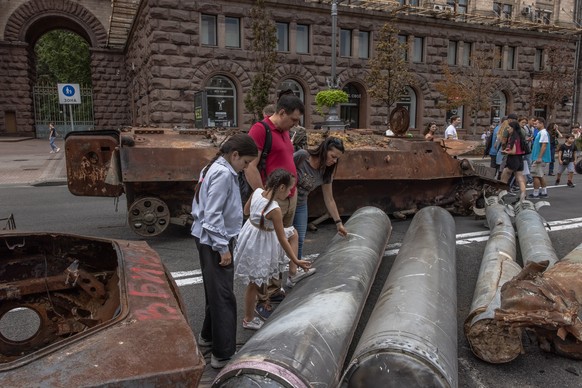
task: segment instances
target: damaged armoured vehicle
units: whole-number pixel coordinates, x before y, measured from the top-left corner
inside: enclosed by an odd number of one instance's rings
[[[125,193],[127,199],[127,217],[130,228],[141,236],[157,236],[171,224],[187,225],[191,222],[190,209],[195,185],[201,170],[216,153],[221,142],[239,130],[132,128],[121,131],[117,130],[71,132],[66,136],[66,153],[68,188],[72,194],[80,196],[104,196],[117,197]],[[338,165],[333,188],[340,216],[349,216],[362,206],[375,206],[398,218],[414,213],[422,207],[434,205],[444,207],[454,214],[471,215],[475,206],[483,207],[483,193],[490,195],[498,189],[500,182],[488,177],[468,160],[456,157],[468,148],[466,142],[454,140],[427,141],[422,138],[390,137],[376,134],[369,130],[353,130],[337,131],[307,130],[309,147],[315,146],[330,134],[343,139],[346,150]],[[318,190],[311,194],[309,201],[309,214],[311,218],[325,215],[322,193]]]

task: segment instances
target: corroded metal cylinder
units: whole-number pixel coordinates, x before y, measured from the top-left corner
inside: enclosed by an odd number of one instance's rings
[[[529,201],[521,201],[515,207],[515,221],[522,259],[524,268],[531,262],[538,263],[545,261],[549,261],[549,267],[553,266],[559,259],[556,254],[551,241],[544,225],[544,221],[537,211],[542,203],[535,206]]]
[[[296,285],[274,312],[266,323],[239,351],[215,379],[213,386],[218,387],[334,387],[338,384],[342,366],[347,355],[348,349],[392,230],[390,220],[383,211],[372,207],[364,207],[355,212],[345,225],[350,234],[345,238],[336,235],[325,252],[320,255],[316,262],[317,272]]]
[[[500,306],[500,295],[501,287],[521,271],[521,267],[515,262],[516,254],[516,237],[510,216],[506,213],[505,206],[499,203],[498,197],[491,197],[486,199],[486,217],[490,232],[490,236],[485,248],[476,285],[470,312],[464,324],[465,334],[473,352],[477,357],[487,362],[496,363],[508,362],[514,359],[520,354],[522,349],[521,332],[520,328],[501,327],[494,321],[494,310]]]
[[[416,214],[406,234],[399,253],[342,380],[342,387],[457,387],[457,340],[456,253],[455,222],[448,212],[438,207],[426,207]]]

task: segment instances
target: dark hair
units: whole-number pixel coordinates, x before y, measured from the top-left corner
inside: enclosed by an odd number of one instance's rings
[[[537,117],[534,119],[540,122],[545,125],[545,119],[542,117]]]
[[[285,94],[278,100],[276,108],[276,112],[278,112],[282,109],[288,114],[292,114],[295,110],[299,110],[300,114],[304,114],[305,108],[303,103],[296,95]]]
[[[295,95],[293,91],[294,90],[287,88],[289,89],[281,90],[278,94],[278,99],[285,95]]]
[[[433,125],[437,125],[437,123],[433,121],[431,122],[429,122],[423,133],[423,135],[425,135],[430,131],[430,127]],[[435,131],[436,133],[436,130]]]
[[[342,140],[336,137],[330,136],[320,143],[318,147],[312,150],[308,150],[309,154],[319,159],[319,171],[323,172],[323,178],[324,182],[329,181],[335,172],[338,164],[337,162],[331,166],[326,166],[327,154],[331,148],[335,148],[344,154],[345,150]]]
[[[454,121],[458,118],[460,118],[460,116],[456,115],[452,115],[454,116],[451,116],[449,120],[451,124],[453,121]]]
[[[508,137],[507,144],[507,148],[513,148],[513,146],[518,138],[520,139],[520,145],[523,150],[523,144],[524,144],[526,140],[524,135],[521,130],[521,127],[517,121],[513,121],[508,124],[508,126],[512,128],[513,130],[512,134]]]
[[[268,202],[264,208],[261,214],[260,224],[259,225],[260,229],[264,229],[264,214],[267,208],[270,206],[274,199],[276,188],[281,185],[285,185],[285,187],[290,187],[293,177],[293,176],[289,171],[279,168],[269,174],[265,186],[265,191],[271,190],[271,196]]]
[[[229,138],[224,142],[221,145],[218,152],[215,156],[203,169],[201,178],[197,183],[195,187],[195,198],[198,203],[199,197],[199,191],[206,174],[213,163],[221,156],[229,154],[237,150],[239,156],[258,156],[258,148],[253,138],[246,134],[236,134]]]

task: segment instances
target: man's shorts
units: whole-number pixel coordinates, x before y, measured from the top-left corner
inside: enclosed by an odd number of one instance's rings
[[[547,163],[543,162],[532,161],[532,164],[530,168],[530,172],[533,177],[537,177],[542,178],[545,176],[545,170],[544,172]]]
[[[575,169],[574,162],[571,162],[566,165],[558,165],[557,173],[560,174],[567,170],[568,173],[573,173]]]
[[[280,207],[283,217],[283,223],[284,227],[288,227],[293,226],[293,222],[297,203],[297,191],[296,189],[293,196],[281,201],[277,201]]]
[[[507,168],[512,171],[516,172],[517,171],[523,171],[524,167],[523,156],[521,155],[508,155],[507,157],[506,164],[506,168]]]

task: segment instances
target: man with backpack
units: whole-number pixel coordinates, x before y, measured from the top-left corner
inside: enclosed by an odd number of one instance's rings
[[[265,170],[260,172],[258,166],[260,157],[250,163],[245,171],[246,179],[253,190],[264,186],[266,179],[272,171],[281,168],[291,172],[297,179],[297,173],[293,157],[294,147],[288,132],[295,126],[298,125],[305,110],[303,102],[295,95],[287,94],[281,96],[276,106],[275,113],[263,120],[270,128],[271,136],[271,149],[265,159]],[[257,312],[261,318],[265,319],[270,316],[271,308],[269,302],[270,296],[281,289],[281,279],[272,281],[266,293],[259,296],[259,302],[257,306]],[[297,200],[296,188],[294,187],[286,200],[278,202],[283,214],[283,223],[285,227],[292,227]],[[257,122],[251,127],[249,134],[255,141],[261,155],[267,138],[266,129],[261,122]]]

